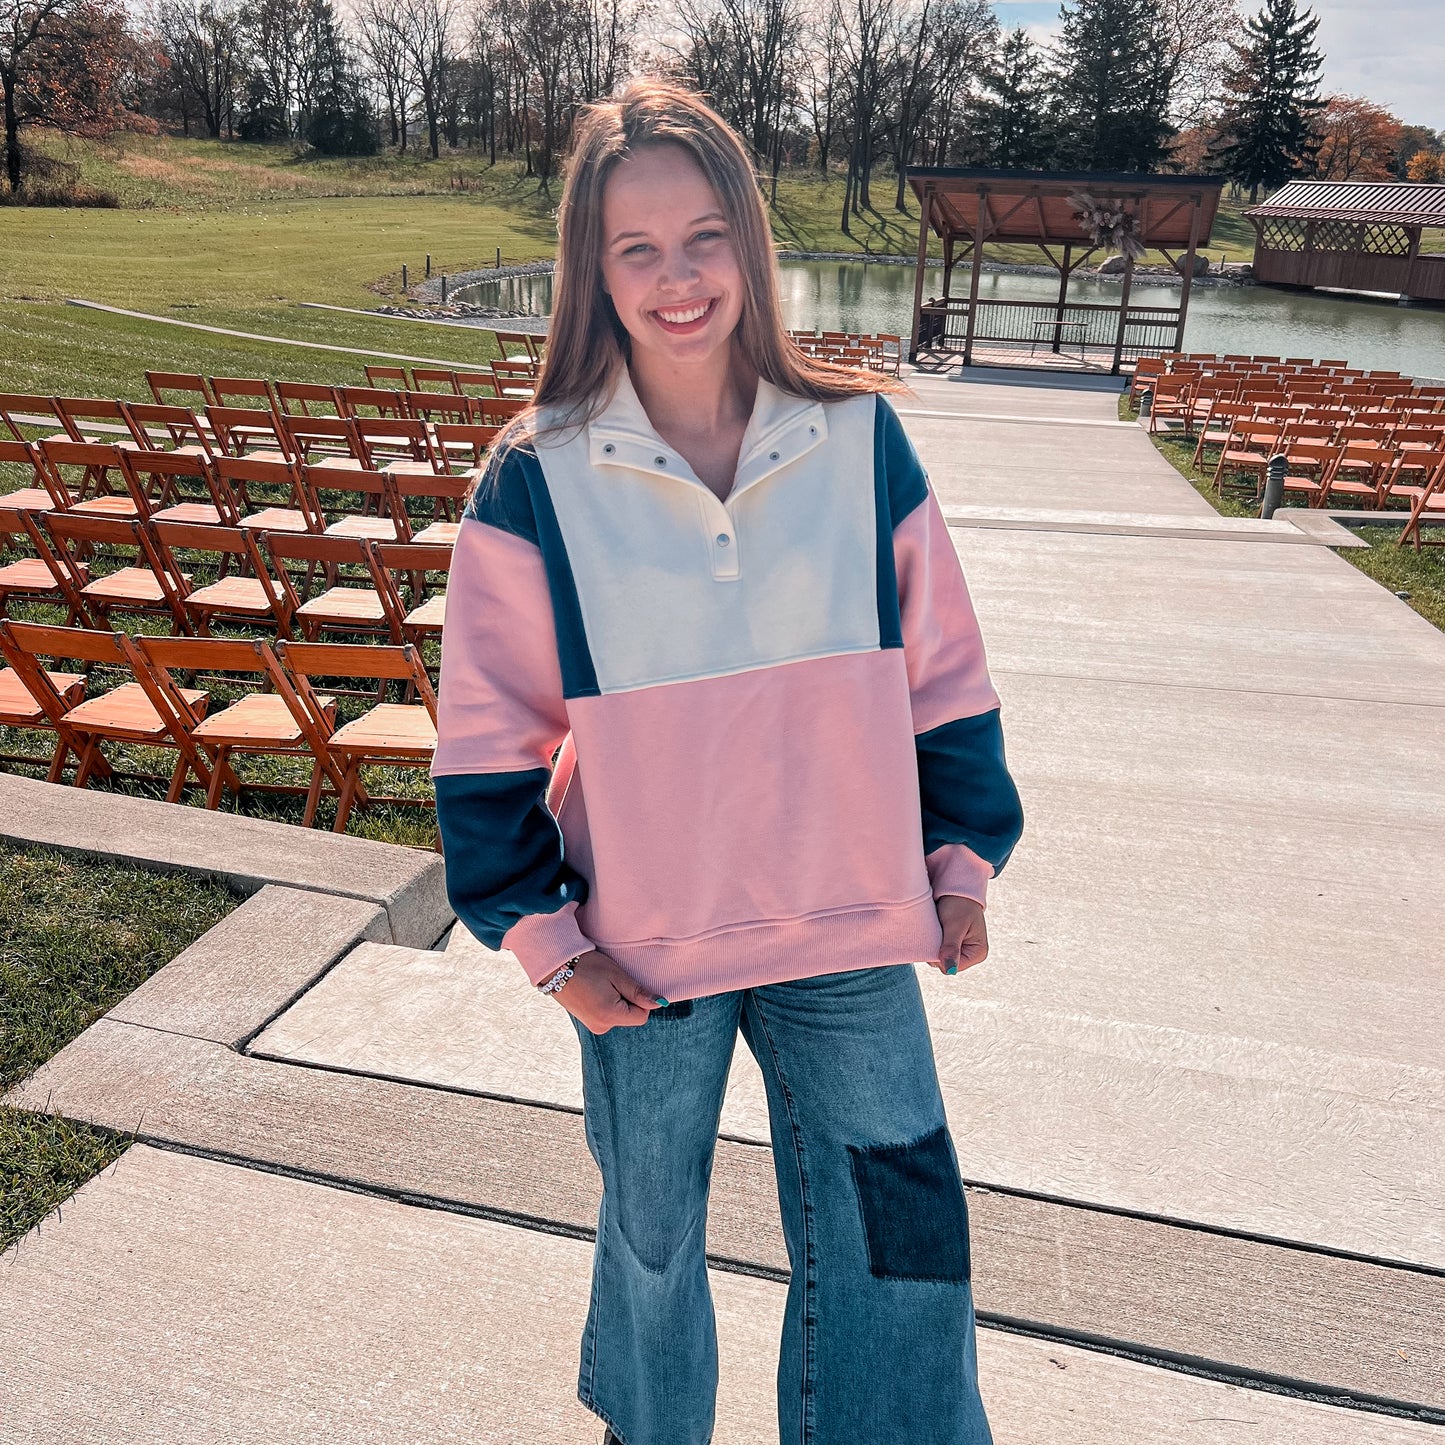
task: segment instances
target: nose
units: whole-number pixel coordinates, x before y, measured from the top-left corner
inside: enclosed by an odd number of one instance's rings
[[[664,291],[675,290],[681,292],[692,287],[700,273],[696,263],[692,261],[683,245],[665,248],[657,279],[658,288]]]

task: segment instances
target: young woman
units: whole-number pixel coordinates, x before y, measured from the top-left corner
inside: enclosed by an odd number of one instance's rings
[[[992,1440],[978,1388],[967,1212],[914,962],[955,974],[986,958],[985,882],[1003,867],[1023,827],[1018,795],[1005,765],[998,706],[964,577],[928,479],[884,392],[901,384],[806,358],[785,336],[767,214],[745,148],[716,113],[688,91],[645,79],[580,117],[563,190],[548,356],[533,407],[499,438],[456,541],[443,653],[435,777],[450,896],[459,918],[490,948],[512,950],[533,983],[571,1015],[581,1044],[587,1142],[604,1181],[577,1392],[619,1445],[707,1445],[713,1430],[718,1349],[704,1253],[707,1192],[726,1078],[739,1030],[765,1077],[779,1198],[791,1266],[776,1386],[783,1445],[984,1445]]]

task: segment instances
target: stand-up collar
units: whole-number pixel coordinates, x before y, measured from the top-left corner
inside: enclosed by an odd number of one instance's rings
[[[826,410],[821,403],[787,393],[760,376],[753,410],[743,436],[735,479],[727,500],[792,462],[827,439]],[[705,486],[679,452],[659,435],[639,400],[626,363],[618,367],[615,389],[608,403],[588,425],[589,462],[597,466],[618,465]]]

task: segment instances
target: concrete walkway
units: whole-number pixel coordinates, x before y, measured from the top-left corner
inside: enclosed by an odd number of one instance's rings
[[[1326,534],[1220,518],[1115,411],[1117,390],[1088,379],[1060,387],[984,373],[965,381],[921,376],[899,407],[949,516],[983,628],[1028,822],[1024,842],[990,893],[991,958],[954,979],[919,969],[973,1224],[984,1396],[1002,1442],[1439,1441],[1445,1416],[1445,1059],[1437,922],[1445,905],[1445,777],[1428,761],[1445,753],[1445,637],[1325,546]],[[212,1392],[188,1439],[398,1439],[398,1421],[424,1421],[418,1439],[594,1441],[601,1428],[571,1400],[597,1186],[580,1128],[576,1038],[561,1011],[528,988],[519,968],[455,930],[434,948],[390,930],[370,903],[308,962],[274,949],[197,945],[18,1089],[12,1101],[92,1119],[207,1158],[139,1146],[13,1252],[0,1301],[0,1395],[50,1413],[38,1439],[88,1438],[96,1420],[126,1421],[112,1438],[163,1440],[174,1401]],[[708,1238],[725,1352],[718,1444],[770,1439],[776,1329],[783,1274],[761,1081],[739,1042],[722,1127]],[[64,1326],[48,1351],[31,1328],[42,1310]],[[226,938],[267,936],[237,912]]]

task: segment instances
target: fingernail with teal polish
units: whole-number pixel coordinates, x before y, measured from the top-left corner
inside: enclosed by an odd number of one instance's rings
[[[956,963],[952,963],[948,967],[945,972],[950,975],[955,975],[958,971],[958,967]]]
[[[661,996],[657,996],[655,1001],[660,1006],[668,1006],[669,1002],[667,999]]]

